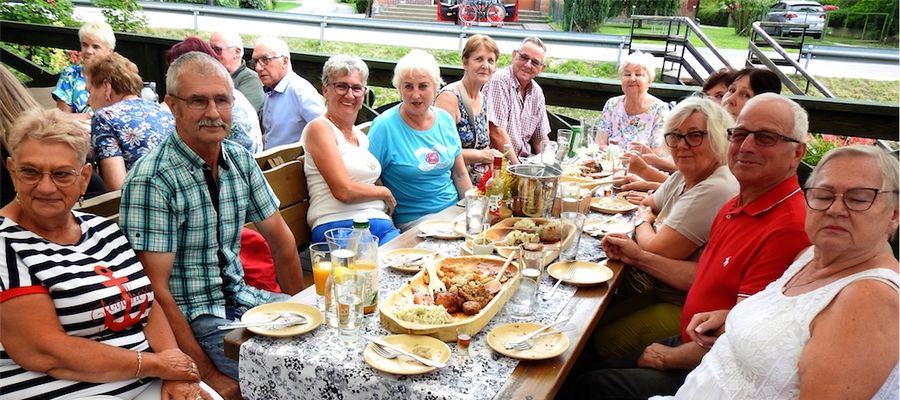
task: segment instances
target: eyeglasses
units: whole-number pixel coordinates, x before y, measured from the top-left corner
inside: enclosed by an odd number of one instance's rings
[[[677,147],[680,141],[684,140],[689,147],[696,147],[702,145],[703,139],[708,133],[704,131],[692,131],[685,134],[682,134],[674,132],[664,134],[664,138],[667,145],[672,148]]]
[[[837,196],[841,196],[844,204],[847,209],[853,211],[866,211],[871,207],[879,193],[898,193],[898,190],[888,191],[883,191],[879,189],[871,188],[858,188],[850,189],[842,193],[838,193],[826,188],[821,188],[814,187],[804,189],[805,198],[807,204],[810,209],[818,211],[824,211],[830,208],[834,202]]]
[[[217,110],[227,110],[233,108],[233,97],[225,96],[215,96],[212,98],[204,96],[192,96],[187,98],[183,98],[175,95],[170,94],[168,95],[178,100],[184,101],[188,108],[196,110],[206,110],[212,100]]]
[[[252,58],[249,67],[254,70],[258,65],[264,67],[268,65],[271,60],[286,56],[278,55],[273,55],[271,56],[265,56],[257,58]]]
[[[347,95],[348,91],[352,91],[352,94],[357,97],[364,95],[368,89],[366,86],[358,85],[350,85],[346,83],[340,82],[330,83],[329,85],[334,88],[335,92],[341,96]]]
[[[741,128],[727,128],[728,140],[733,143],[743,143],[746,138],[750,135],[754,136],[755,143],[760,146],[767,147],[774,146],[779,139],[787,142],[800,143],[800,141],[790,137],[777,133],[761,131],[751,131]]]
[[[533,58],[521,52],[517,51],[516,54],[519,60],[523,62],[524,63],[529,63],[535,68],[539,68],[543,66],[544,64],[545,63],[541,60]]]
[[[212,50],[218,55],[221,55],[224,50],[228,49],[237,48],[237,46],[227,46],[223,48],[224,47],[215,46],[211,46]]]
[[[49,175],[51,180],[58,188],[62,188],[70,186],[76,181],[84,167],[83,165],[81,171],[71,170],[59,170],[48,172],[43,172],[31,167],[21,167],[14,170],[20,181],[25,184],[30,185],[36,185],[42,180],[44,175]]]

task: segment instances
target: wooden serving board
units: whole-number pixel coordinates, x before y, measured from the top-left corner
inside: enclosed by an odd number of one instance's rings
[[[511,263],[507,270],[515,273],[513,277],[503,283],[502,288],[494,297],[477,315],[466,315],[461,312],[452,314],[452,322],[440,325],[427,325],[409,322],[397,318],[395,314],[400,307],[413,305],[413,288],[428,288],[423,279],[426,273],[424,269],[414,276],[396,291],[380,301],[378,305],[381,323],[383,327],[393,333],[404,334],[426,335],[434,337],[445,342],[457,341],[457,332],[461,327],[470,335],[474,336],[499,312],[518,287],[520,275],[516,263]],[[483,262],[495,263],[499,267],[503,265],[505,259],[493,256],[463,256],[447,258],[439,262],[435,268],[440,268],[441,263],[458,261]]]
[[[568,244],[574,237],[574,227],[567,225],[563,225],[563,233],[561,241],[542,243],[546,252],[542,264],[546,266],[555,261],[559,256],[560,248]],[[513,226],[519,221],[526,218],[518,217],[504,219],[493,226],[486,232],[487,237],[494,242],[502,241],[506,235],[514,230]],[[495,244],[496,253],[505,259],[511,252],[516,250],[519,246],[499,246]],[[531,218],[538,227],[548,222],[551,220],[544,218]],[[534,230],[519,230],[529,232],[534,232]]]

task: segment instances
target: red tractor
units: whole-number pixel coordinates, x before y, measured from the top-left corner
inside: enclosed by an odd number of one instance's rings
[[[500,0],[441,0],[437,12],[437,19],[440,21],[452,21],[458,24],[468,26],[486,26],[501,27],[504,22],[518,21],[518,0],[513,3],[507,4]]]

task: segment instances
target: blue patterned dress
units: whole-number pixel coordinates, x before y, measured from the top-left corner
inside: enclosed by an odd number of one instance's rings
[[[470,122],[469,115],[465,108],[461,98],[455,87],[443,89],[439,94],[448,91],[456,96],[460,115],[459,121],[456,125],[457,129],[463,149],[474,149],[479,150],[487,148],[490,144],[490,139],[487,118],[487,100],[486,96],[482,95],[482,102],[481,113],[473,118],[475,125]],[[477,185],[485,174],[491,167],[490,163],[467,164],[467,169],[473,185]]]
[[[87,102],[89,94],[86,88],[86,82],[82,70],[81,64],[75,64],[64,69],[61,73],[57,84],[52,93],[54,100],[62,100],[76,113],[82,113],[91,112]]]
[[[97,161],[113,157],[123,157],[126,170],[130,170],[137,160],[148,153],[166,138],[175,131],[175,124],[172,114],[155,102],[139,98],[135,98],[121,101],[96,111],[92,119],[91,128],[93,145]]]

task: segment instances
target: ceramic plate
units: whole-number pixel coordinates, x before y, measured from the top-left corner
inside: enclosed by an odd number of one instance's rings
[[[293,326],[281,329],[269,329],[262,327],[251,327],[245,328],[252,332],[261,335],[273,337],[287,337],[299,335],[306,333],[315,329],[322,323],[323,317],[320,311],[315,307],[311,305],[291,302],[278,302],[260,305],[249,310],[242,316],[241,321],[247,323],[252,322],[267,321],[272,319],[273,315],[284,312],[293,312],[301,315],[307,318],[308,322],[305,324]]]
[[[428,359],[445,363],[449,360],[451,352],[449,346],[445,343],[429,336],[413,335],[390,335],[382,338],[385,342]],[[392,374],[405,375],[413,375],[427,373],[437,368],[424,365],[406,356],[401,355],[393,359],[387,359],[375,353],[373,349],[374,344],[369,343],[363,353],[364,361],[377,370]]]
[[[506,350],[505,345],[520,338],[544,326],[533,323],[508,323],[497,326],[488,333],[487,338],[488,345],[494,350],[501,354],[513,358],[523,360],[539,360],[552,358],[561,354],[567,350],[569,346],[569,339],[564,333],[560,333],[553,335],[549,335],[536,339],[533,347],[526,350]]]
[[[597,237],[602,237],[609,233],[615,233],[630,234],[634,229],[633,224],[627,221],[619,219],[612,219],[588,218],[585,222],[583,228],[584,233]]]
[[[624,213],[632,211],[638,208],[638,206],[617,197],[596,197],[591,199],[591,209],[598,212],[610,214]]]
[[[463,238],[464,236],[461,232],[456,229],[457,224],[456,221],[444,220],[431,220],[420,223],[417,228],[421,233],[437,239],[454,240]]]
[[[578,285],[592,285],[605,282],[613,277],[614,273],[606,265],[606,260],[599,263],[580,261],[561,261],[553,264],[548,267],[548,273],[556,279],[562,279],[566,272],[568,267],[574,263],[575,272],[572,278],[564,281],[569,284]]]
[[[425,262],[429,262],[431,257],[441,257],[435,251],[427,249],[413,248],[402,248],[389,251],[381,255],[380,259],[382,264],[389,267],[402,272],[407,272],[414,273],[420,271],[423,267]]]

